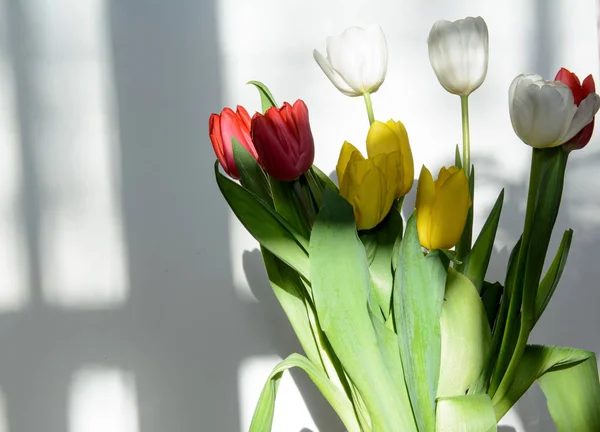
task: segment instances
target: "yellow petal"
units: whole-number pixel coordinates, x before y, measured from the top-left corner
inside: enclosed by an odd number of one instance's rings
[[[386,192],[385,190],[386,201],[392,201],[397,198],[396,193],[399,181],[400,181],[400,174],[398,168],[400,164],[400,152],[397,151],[389,154],[379,154],[370,159],[384,174],[386,181]]]
[[[433,225],[431,231],[430,246],[434,249],[448,249],[454,246],[459,240],[465,225],[469,208],[471,203],[470,198],[468,180],[463,169],[447,170],[450,173],[448,177],[444,177],[440,187],[436,187],[436,196],[432,211],[432,215]]]
[[[339,191],[353,206],[358,230],[370,229],[376,226],[388,213],[392,205],[393,199],[386,196],[387,184],[384,173],[374,164],[372,160],[368,159],[348,164],[343,183],[345,187]]]
[[[448,178],[453,174],[457,172],[458,172],[459,168],[452,166],[448,168],[447,169],[445,166],[440,169],[437,180],[435,181],[436,189],[437,190],[439,190]]]
[[[390,153],[399,150],[399,143],[398,138],[393,129],[386,124],[379,121],[374,121],[371,125],[366,139],[367,153],[368,157],[372,158],[379,154],[386,153]]]
[[[432,250],[430,241],[431,233],[431,214],[435,199],[435,188],[432,176],[429,170],[423,165],[419,178],[417,190],[416,205],[417,229],[421,245]]]
[[[349,142],[345,141],[341,149],[336,168],[336,174],[338,179],[338,183],[341,187],[345,171],[347,166],[349,162],[352,157],[357,157],[357,153],[363,160],[364,158],[358,149]]]

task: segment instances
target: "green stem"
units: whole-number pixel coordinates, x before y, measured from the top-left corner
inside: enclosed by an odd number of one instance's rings
[[[468,95],[461,95],[461,106],[462,124],[463,146],[463,168],[468,179],[470,175],[471,168],[470,155],[470,137],[469,122],[468,99]]]
[[[308,197],[305,190],[302,186],[300,182],[300,178],[293,181],[293,190],[297,197],[304,212],[305,219],[309,227],[309,232],[314,222],[315,215]]]
[[[371,124],[375,121],[374,116],[372,104],[371,97],[369,92],[365,92],[363,95],[365,102],[370,125]]]

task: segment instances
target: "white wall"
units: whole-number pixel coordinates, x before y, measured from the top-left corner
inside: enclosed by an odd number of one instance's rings
[[[251,110],[259,107],[257,92],[244,83],[255,78],[267,83],[279,101],[306,100],[317,145],[316,164],[332,172],[343,139],[362,147],[368,124],[362,100],[345,98],[333,88],[312,59],[312,48],[324,49],[325,37],[352,25],[380,24],[386,33],[390,52],[388,78],[374,99],[376,117],[401,119],[408,129],[417,168],[423,163],[434,169],[452,160],[454,145],[461,140],[458,98],[447,94],[437,82],[427,60],[426,36],[435,19],[482,15],[490,28],[490,67],[486,83],[471,97],[472,155],[477,170],[476,229],[480,227],[501,187],[506,187],[505,206],[490,278],[502,280],[508,252],[519,235],[523,219],[529,151],[512,133],[507,108],[507,87],[516,74],[532,70],[551,78],[561,66],[599,78],[595,2],[591,0],[509,0],[502,3],[468,1],[266,0],[52,0],[0,0],[0,432],[92,432],[245,431],[260,389],[273,363],[300,348],[270,291],[254,243],[230,214],[213,180],[213,156],[207,134],[208,114],[239,103]],[[553,251],[562,229],[575,228],[575,238],[563,282],[533,335],[533,342],[574,346],[600,352],[598,269],[600,229],[600,184],[595,166],[600,162],[600,139],[595,137],[586,149],[571,156]],[[326,431],[343,430],[324,401],[302,375],[295,373],[281,385],[274,431]],[[505,419],[506,430],[534,432],[553,430],[540,391],[535,387]]]

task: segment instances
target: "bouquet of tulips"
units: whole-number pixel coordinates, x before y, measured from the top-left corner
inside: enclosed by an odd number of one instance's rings
[[[514,132],[533,150],[523,234],[512,250],[503,283],[485,280],[503,204],[502,191],[480,232],[474,237],[472,227],[475,172],[470,162],[468,96],[484,82],[488,61],[488,30],[484,19],[470,17],[455,22],[439,21],[432,28],[428,39],[429,57],[438,80],[446,90],[461,97],[463,146],[455,149],[455,166],[441,168],[436,180],[425,166],[419,174],[415,209],[403,209],[410,215],[405,222],[402,216],[403,198],[413,186],[414,168],[407,130],[399,120],[376,121],[370,99],[384,81],[387,64],[387,42],[380,27],[350,28],[337,37],[328,38],[326,55],[314,50],[315,60],[332,83],[346,96],[364,96],[370,124],[366,139],[367,157],[349,142],[343,142],[336,168],[338,185],[314,165],[314,144],[307,107],[302,100],[279,106],[270,91],[261,82],[253,82],[261,95],[262,111],[251,116],[241,107],[210,116],[210,137],[216,154],[215,173],[217,184],[237,218],[260,244],[264,263],[273,290],[299,340],[305,354],[292,354],[273,369],[260,396],[249,430],[256,432],[270,431],[278,385],[283,372],[295,366],[307,373],[350,432],[377,432],[490,431],[536,380],[546,396],[548,409],[559,431],[600,431],[600,387],[595,354],[578,349],[528,344],[528,338],[557,287],[568,256],[573,232],[568,228],[548,268],[543,272],[550,239],[559,209],[569,152],[582,148],[589,142],[600,103],[591,75],[582,82],[564,67],[552,81],[531,73],[517,76],[509,88],[509,109]]]

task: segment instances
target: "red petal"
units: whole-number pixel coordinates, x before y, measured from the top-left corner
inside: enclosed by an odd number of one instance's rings
[[[595,93],[595,83],[593,78],[591,74],[584,79],[584,80],[582,84],[582,89],[584,96],[584,98],[591,93]]]
[[[221,135],[224,154],[230,171],[230,175],[233,177],[239,178],[239,174],[235,162],[232,145],[232,138],[235,137],[241,144],[243,135],[240,125],[240,121],[235,112],[229,108],[225,108],[221,114]]]

